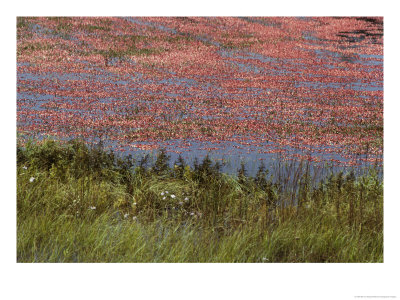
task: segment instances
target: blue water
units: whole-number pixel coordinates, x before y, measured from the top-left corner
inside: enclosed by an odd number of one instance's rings
[[[185,101],[185,107],[180,111],[171,112],[171,119],[182,119],[200,116],[204,120],[214,120],[219,118],[218,113],[230,113],[230,107],[218,107],[215,111],[201,103],[195,103],[189,88],[197,88],[202,94],[202,100],[233,100],[245,97],[261,99],[266,102],[271,101],[268,92],[280,92],[271,88],[266,81],[263,88],[239,88],[228,94],[223,88],[213,81],[213,76],[198,77],[194,75],[189,77],[179,76],[167,69],[157,68],[156,70],[164,74],[165,78],[148,78],[137,70],[123,76],[86,63],[86,70],[95,70],[97,74],[45,72],[38,74],[23,71],[25,67],[29,67],[29,63],[17,62],[18,72],[17,76],[18,86],[27,88],[33,85],[39,85],[47,90],[47,94],[24,92],[17,92],[17,100],[22,106],[38,112],[48,110],[45,105],[58,103],[75,104],[83,100],[81,97],[67,97],[55,95],[58,90],[74,90],[63,86],[67,81],[90,81],[94,84],[105,84],[104,91],[116,91],[115,96],[93,98],[93,108],[90,112],[78,109],[67,109],[68,113],[89,117],[95,120],[104,116],[102,111],[95,109],[96,105],[118,102],[125,103],[121,108],[133,109],[141,106],[145,108],[141,113],[148,114],[152,107],[172,107],[176,98]],[[218,143],[190,140],[191,146],[187,148],[179,147],[180,141],[171,140],[159,143],[161,147],[165,147],[169,152],[174,162],[179,155],[172,151],[182,151],[182,156],[193,164],[194,157],[204,157],[208,152],[214,160],[224,162],[223,171],[234,174],[243,160],[251,176],[257,172],[260,160],[272,165],[281,158],[275,153],[261,153],[263,146],[246,145],[227,140]],[[224,62],[244,73],[278,75],[301,75],[308,66],[295,59],[279,59],[266,56],[246,50],[225,49],[221,44],[206,36],[182,33],[174,29],[138,18],[124,18],[134,24],[150,27],[175,35],[189,36],[196,40],[219,48],[218,52]],[[383,91],[383,81],[362,82],[358,80],[338,76],[336,82],[325,83],[321,81],[309,81],[299,80],[294,82],[294,88],[308,88],[315,92],[322,89],[347,89],[361,92],[366,91]],[[378,66],[383,67],[383,55],[359,55],[352,58],[346,58],[338,52],[322,50],[301,50],[314,52],[315,58],[323,62],[322,68],[342,68],[336,66],[338,62],[345,60],[360,67],[359,69],[367,72]],[[259,117],[266,117],[268,112],[254,112],[254,107],[240,107],[241,116],[232,116],[238,120],[250,120]],[[52,31],[34,23],[33,30],[42,38],[51,38],[57,34]],[[323,154],[323,149],[313,149],[313,155],[326,159],[347,160],[337,154]],[[278,23],[252,18],[242,18],[248,21],[269,26],[280,27]],[[305,32],[303,36],[309,44],[319,41],[311,32]],[[122,145],[127,149],[122,155],[147,153],[150,151],[132,150],[127,146]],[[143,87],[147,84],[163,85],[161,91],[151,91]],[[109,139],[107,144],[111,149],[122,146]],[[125,113],[108,110],[105,115],[112,116]],[[287,147],[283,150],[293,154],[299,153],[298,149],[292,149]],[[134,71],[135,61],[123,59]],[[347,101],[354,102],[367,96],[360,95]],[[109,65],[118,64],[119,58],[110,59]],[[142,94],[155,96],[153,100],[143,99]],[[251,137],[239,136],[244,142],[251,141]],[[39,123],[44,121],[38,117],[32,121]],[[243,81],[243,78],[229,78],[229,80]],[[302,101],[312,101],[312,98],[302,97]],[[76,39],[66,36],[65,38],[78,43]],[[221,148],[209,152],[205,148]],[[22,116],[19,125],[25,124]],[[206,106],[209,114],[204,116]],[[85,63],[85,60],[70,63]],[[304,112],[295,112],[301,117]],[[210,80],[203,84],[202,79]],[[131,128],[131,130],[140,130],[140,128]],[[129,94],[129,102],[125,96]],[[314,80],[318,75],[311,76]],[[57,111],[57,105],[52,110]]]

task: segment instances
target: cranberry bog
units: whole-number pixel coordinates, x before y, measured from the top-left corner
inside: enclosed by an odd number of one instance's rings
[[[209,153],[212,158],[224,161],[226,171],[235,171],[242,160],[252,173],[261,161],[272,163],[277,159],[281,161],[306,161],[318,165],[322,164],[339,167],[383,166],[383,18],[331,17],[302,18],[296,17],[245,17],[241,18],[211,17],[178,18],[166,17],[46,18],[24,18],[17,18],[17,124],[18,138],[22,143],[29,138],[40,140],[47,137],[63,140],[80,138],[90,143],[102,142],[109,148],[122,155],[147,153],[163,148],[174,158],[180,155],[189,161]]]

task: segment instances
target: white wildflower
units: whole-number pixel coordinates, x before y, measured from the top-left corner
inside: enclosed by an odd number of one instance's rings
[[[172,193],[171,198],[175,199],[173,198],[175,198],[177,197],[173,194]]]
[[[27,167],[25,166],[21,167],[25,170],[27,170]]]
[[[164,200],[167,198],[164,196],[163,199]]]
[[[125,213],[127,214],[124,214],[124,218],[127,219],[129,215],[129,213]]]
[[[32,176],[29,180],[31,183],[35,180],[34,176],[33,178]]]
[[[135,202],[133,202],[133,205],[137,205],[137,203]]]
[[[267,261],[269,260],[265,257],[263,257],[262,259],[263,261]]]
[[[136,215],[135,217],[134,215],[132,218],[133,221],[136,221],[137,219]]]
[[[196,214],[193,212],[189,214],[192,216],[194,216]]]
[[[184,201],[188,202],[186,201],[189,201],[189,199],[190,198],[186,197],[185,196]]]
[[[179,205],[183,205],[184,204],[181,200],[179,203]]]
[[[164,192],[161,192],[161,196],[164,196]]]
[[[167,194],[170,192],[166,191],[164,192]]]
[[[89,209],[94,210],[96,209],[96,206],[90,206]]]

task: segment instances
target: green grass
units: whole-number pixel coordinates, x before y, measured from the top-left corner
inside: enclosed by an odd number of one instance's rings
[[[75,141],[63,144],[47,140],[40,144],[32,142],[17,148],[17,262],[306,262],[383,262],[383,182],[373,169],[366,175],[357,177],[353,174],[334,174],[314,188],[306,168],[300,167],[292,172],[291,184],[275,181],[267,170],[261,168],[255,178],[248,177],[243,167],[236,176],[220,173],[220,166],[207,158],[190,168],[180,159],[171,169],[168,163],[169,157],[162,150],[154,163],[145,158],[136,161],[129,157],[122,159],[98,147],[90,148],[81,142]]]

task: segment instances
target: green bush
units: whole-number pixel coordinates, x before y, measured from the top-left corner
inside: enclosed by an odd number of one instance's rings
[[[366,262],[383,262],[383,181],[373,168],[367,174],[356,176],[354,172],[333,174],[320,182],[313,182],[306,168],[293,169],[292,184],[274,179],[271,173],[262,164],[255,178],[247,176],[243,165],[237,176],[222,174],[220,165],[212,162],[208,155],[200,164],[197,160],[192,169],[181,157],[171,169],[166,151],[160,151],[153,163],[147,155],[136,161],[130,157],[121,158],[104,150],[101,144],[96,146],[87,146],[82,141],[58,142],[47,140],[40,143],[31,142],[17,148],[17,261],[22,262],[44,261],[59,262],[114,262],[118,261],[141,262]]]

